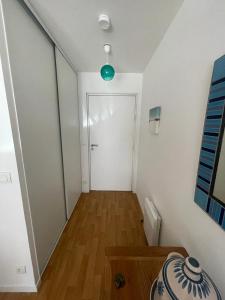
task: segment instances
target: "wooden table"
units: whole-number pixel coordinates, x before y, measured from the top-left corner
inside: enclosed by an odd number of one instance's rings
[[[150,291],[152,284],[157,277],[168,254],[172,252],[178,252],[186,257],[188,255],[185,249],[180,247],[110,247],[106,249],[106,255],[110,262],[112,278],[111,289],[111,300],[149,300],[150,295]],[[118,289],[115,285],[115,275],[119,273],[123,274],[125,281],[125,285]]]

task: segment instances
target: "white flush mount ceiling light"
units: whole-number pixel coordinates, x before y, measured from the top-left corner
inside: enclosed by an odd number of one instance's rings
[[[109,44],[105,44],[104,47],[104,51],[108,57],[109,53],[110,55],[111,49],[111,45]],[[108,58],[107,57],[107,59],[108,59]]]
[[[104,14],[100,14],[102,15],[99,15],[98,22],[99,24],[101,29],[107,31],[105,30],[109,30],[111,26],[111,22],[109,16]]]

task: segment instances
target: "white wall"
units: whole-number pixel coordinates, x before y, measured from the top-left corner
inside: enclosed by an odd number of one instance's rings
[[[144,196],[152,196],[162,216],[163,223],[161,237],[161,245],[184,245],[190,254],[197,257],[222,291],[225,298],[225,287],[224,283],[225,273],[224,255],[225,251],[225,232],[204,213],[194,202],[194,195],[202,133],[213,64],[214,60],[221,56],[225,53],[224,31],[225,25],[225,0],[198,0],[185,0],[183,5],[168,30],[165,36],[146,69],[144,74],[143,95],[139,162],[138,183],[137,187],[139,200],[143,203]],[[150,135],[148,120],[148,109],[156,105],[162,105],[161,127],[159,136]]]
[[[11,172],[12,183],[4,184],[0,182],[0,267],[1,271],[0,280],[0,291],[35,291],[35,284],[27,233],[23,208],[22,198],[18,173],[14,146],[10,122],[7,102],[3,77],[2,66],[0,61],[0,145],[0,172]],[[27,273],[23,275],[15,273],[17,266],[26,266],[27,270]]]
[[[137,102],[137,116],[136,139],[136,149],[138,146],[139,138],[138,134],[139,130],[139,126],[141,103],[142,79],[142,74],[134,73],[122,73],[116,74],[114,80],[107,82],[101,78],[99,73],[87,73],[78,73],[78,90],[80,105],[81,129],[81,144],[82,186],[82,192],[89,192],[89,162],[88,139],[87,114],[87,94],[105,93],[112,94],[126,93],[133,94],[137,94],[136,100]],[[137,155],[134,155],[134,178],[133,180],[134,192],[136,188],[136,181],[137,159]]]

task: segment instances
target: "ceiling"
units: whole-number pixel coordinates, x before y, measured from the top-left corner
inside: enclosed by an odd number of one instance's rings
[[[183,0],[62,0],[29,0],[31,5],[47,27],[71,61],[75,68],[79,72],[93,72],[98,71],[101,65],[105,63],[105,55],[103,51],[103,45],[109,42],[112,46],[112,54],[109,62],[114,65],[117,72],[143,72],[147,64],[161,40],[169,25],[175,16]],[[98,14],[105,13],[110,16],[112,23],[112,29],[108,32],[101,31],[98,25]]]

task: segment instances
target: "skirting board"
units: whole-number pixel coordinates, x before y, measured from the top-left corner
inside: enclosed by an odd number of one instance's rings
[[[11,293],[35,293],[37,292],[37,288],[34,284],[34,286],[1,286],[0,289],[0,293],[6,293],[10,292]]]
[[[49,258],[43,271],[41,275],[36,284],[37,285],[31,286],[18,286],[14,285],[10,286],[0,286],[0,293],[37,293],[39,288],[41,284],[41,277],[46,268],[53,253],[54,252],[57,245],[68,222],[69,221],[67,221],[62,230],[57,240]]]
[[[55,249],[58,244],[59,241],[69,220],[67,220],[59,236],[51,253],[51,254],[48,259],[45,267],[39,279],[37,280],[36,285],[32,286],[0,286],[0,293],[20,293],[24,292],[25,293],[37,293],[39,288],[41,284],[41,277],[43,274]],[[75,211],[76,206],[76,204],[74,209]],[[77,202],[78,203],[79,199]],[[79,198],[80,200],[80,197]]]
[[[135,192],[139,205],[141,209],[142,214],[144,214],[144,198],[142,202],[142,200],[143,196],[142,198],[141,195],[140,195],[136,192]]]
[[[59,240],[60,239],[65,228],[68,222],[69,221],[67,221],[62,230],[58,238],[52,251],[50,256],[49,257],[45,267],[41,275],[36,284],[37,285],[31,286],[0,286],[0,293],[37,293],[39,288],[41,284],[41,277],[43,274],[55,249],[58,244]]]
[[[41,277],[40,276],[36,284],[36,292],[38,292],[41,285],[42,279],[41,281]]]

